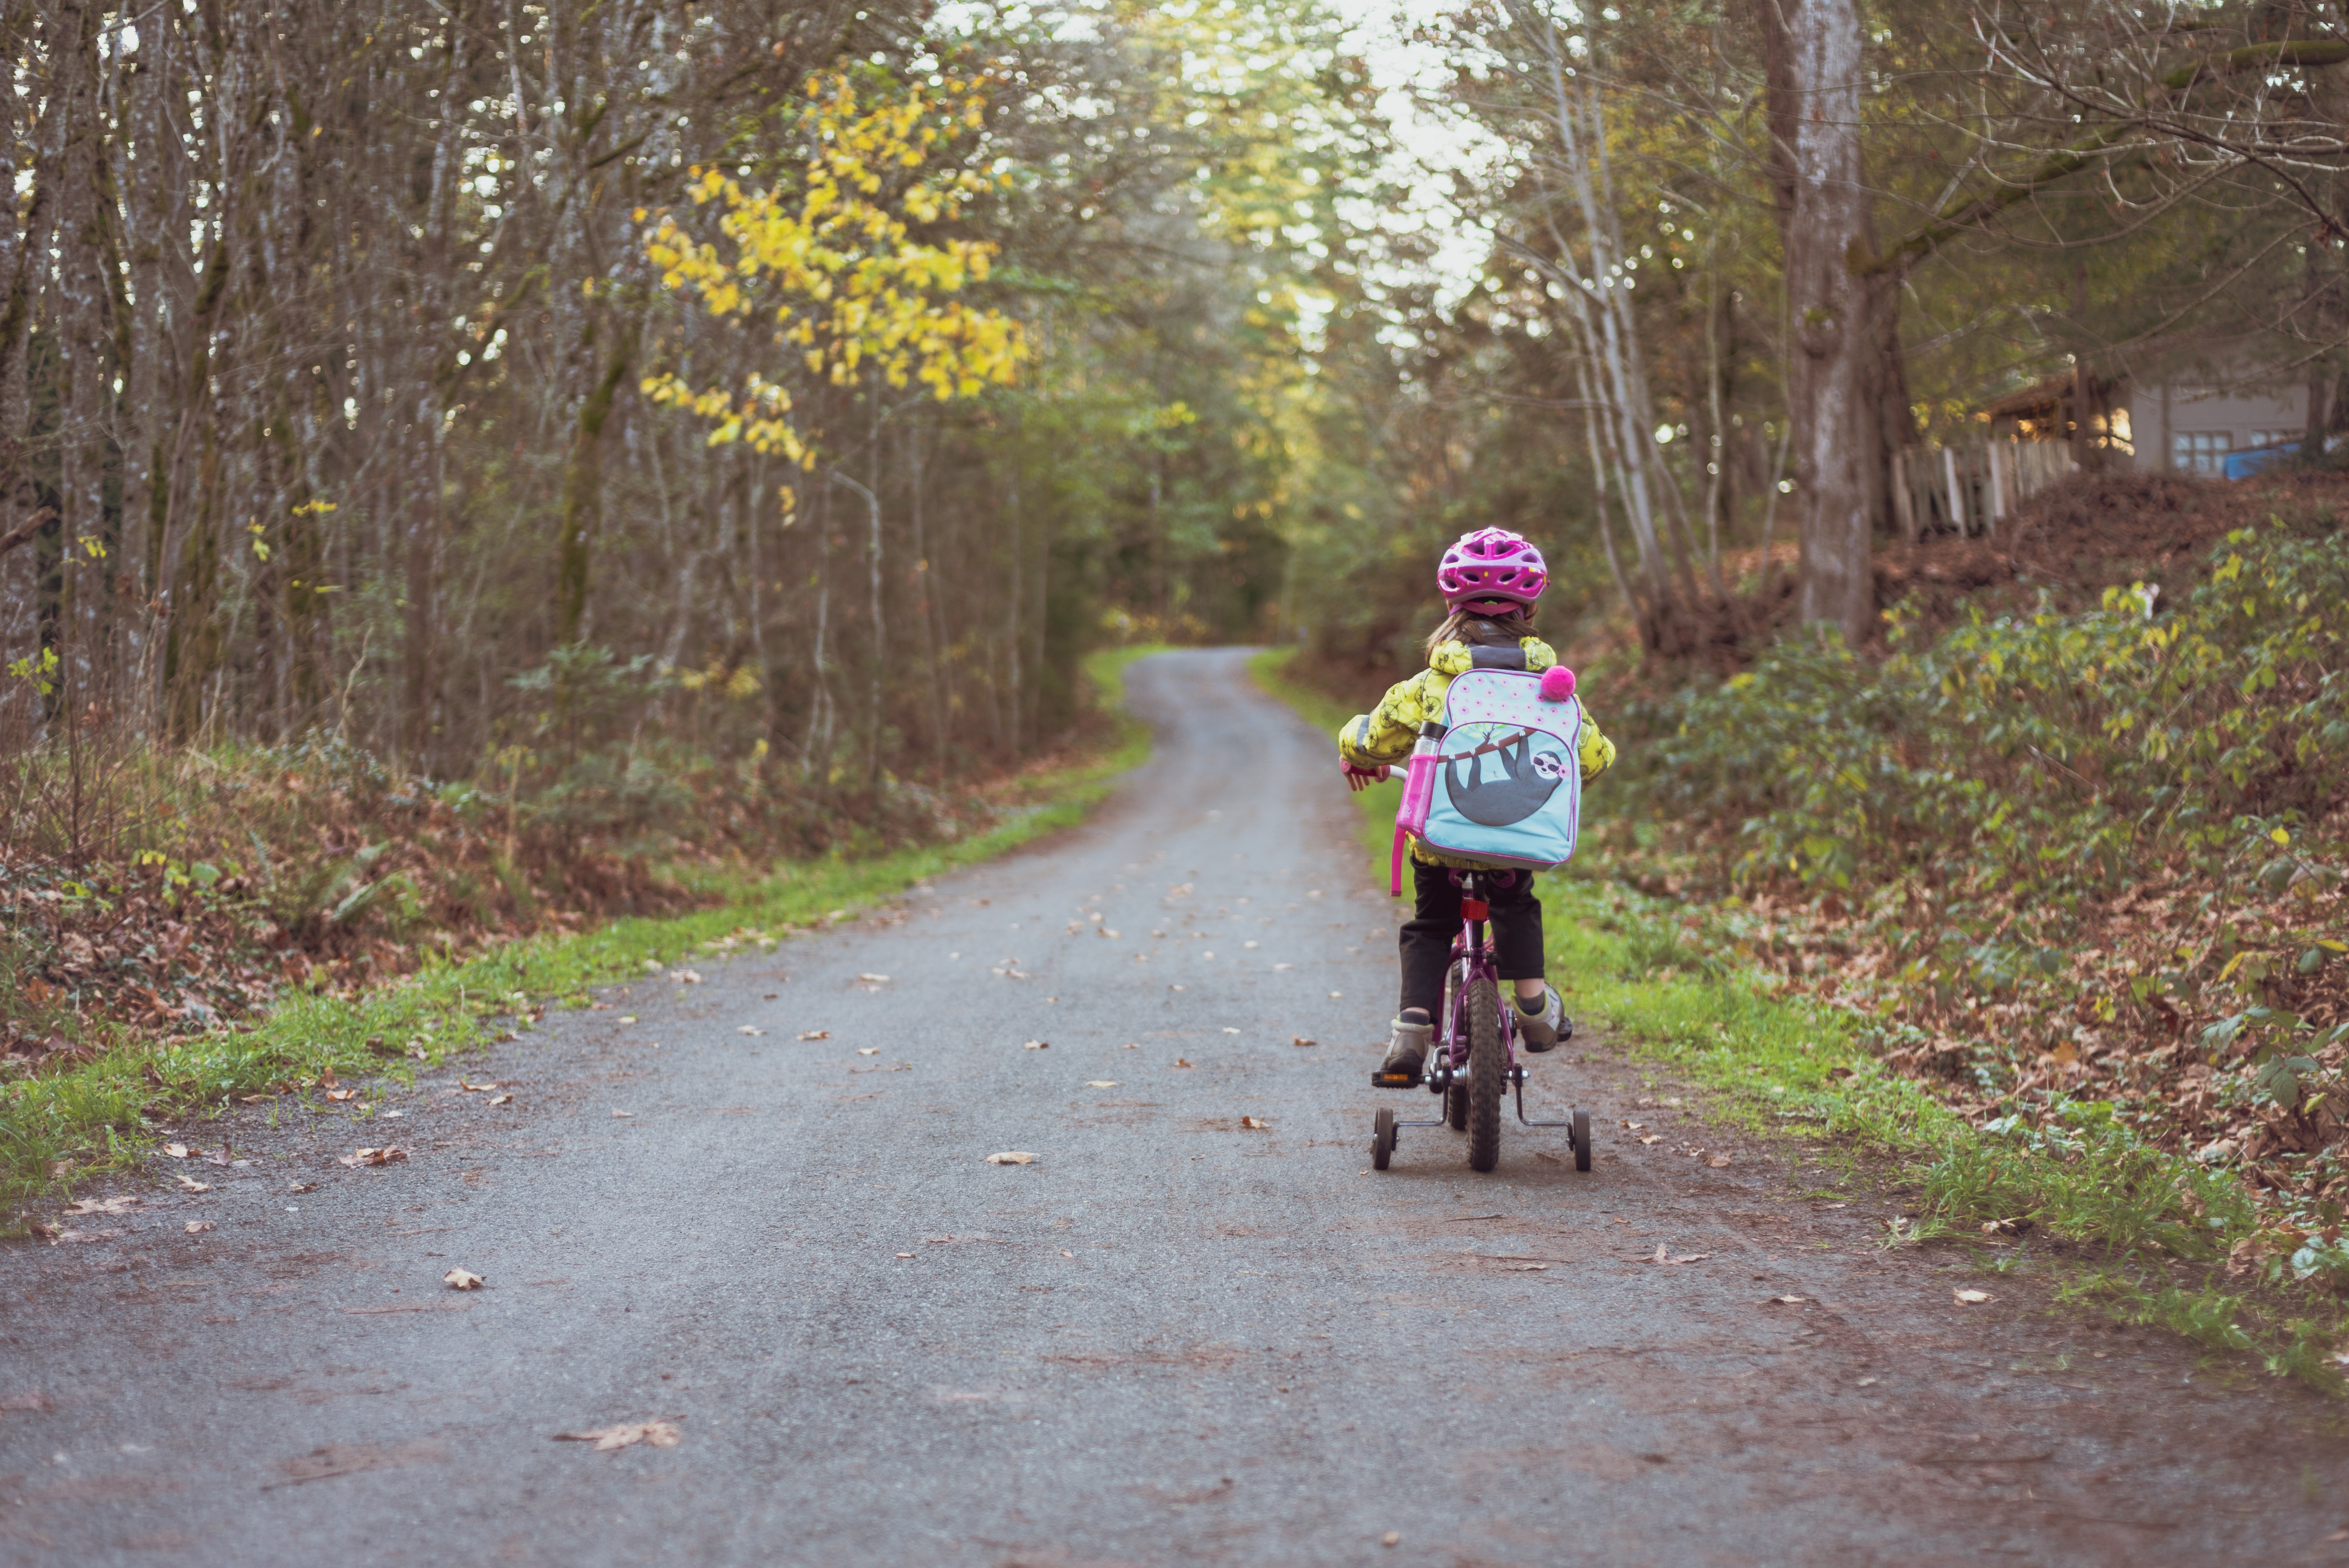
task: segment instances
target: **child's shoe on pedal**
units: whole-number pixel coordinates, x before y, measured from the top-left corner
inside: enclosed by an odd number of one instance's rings
[[[1561,999],[1554,988],[1545,986],[1543,995],[1537,1000],[1519,996],[1515,999],[1519,1037],[1529,1052],[1539,1053],[1552,1049],[1564,1039],[1572,1037],[1573,1025],[1564,1016]]]
[[[1382,1065],[1371,1075],[1373,1087],[1402,1088],[1415,1087],[1421,1080],[1433,1035],[1433,1022],[1412,1022],[1398,1016],[1392,1023],[1390,1047]]]

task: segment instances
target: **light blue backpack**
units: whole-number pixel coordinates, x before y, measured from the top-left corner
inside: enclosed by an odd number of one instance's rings
[[[1390,890],[1399,897],[1407,834],[1447,858],[1505,868],[1554,869],[1570,860],[1578,838],[1580,790],[1579,747],[1583,717],[1571,671],[1557,665],[1537,676],[1525,671],[1520,648],[1479,647],[1473,652],[1476,666],[1454,678],[1447,690],[1443,721],[1425,724],[1409,763],[1397,817]]]

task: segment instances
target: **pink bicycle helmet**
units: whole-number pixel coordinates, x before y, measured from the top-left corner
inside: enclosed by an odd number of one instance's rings
[[[1530,608],[1544,592],[1547,580],[1546,565],[1538,550],[1519,534],[1495,527],[1465,533],[1444,552],[1438,573],[1439,587],[1448,610],[1467,609],[1476,614],[1499,614],[1518,608]]]

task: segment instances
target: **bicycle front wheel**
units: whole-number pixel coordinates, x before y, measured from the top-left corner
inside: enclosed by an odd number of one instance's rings
[[[1497,990],[1493,979],[1480,978],[1471,983],[1468,992],[1469,1068],[1466,1089],[1470,1169],[1479,1172],[1490,1172],[1497,1165],[1503,1100],[1506,1087],[1507,1067],[1502,1036]]]

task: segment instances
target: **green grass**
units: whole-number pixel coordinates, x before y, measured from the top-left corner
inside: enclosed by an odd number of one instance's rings
[[[330,1069],[339,1080],[386,1073],[412,1082],[416,1068],[476,1047],[543,1007],[585,1005],[588,986],[629,980],[832,924],[943,872],[985,861],[1080,820],[1121,775],[1148,758],[1147,730],[1123,712],[1123,670],[1155,648],[1107,649],[1085,661],[1100,705],[1117,713],[1116,735],[1102,754],[1025,782],[1023,802],[991,830],[956,842],[858,860],[835,858],[780,865],[761,874],[701,872],[680,879],[694,892],[719,901],[685,915],[616,920],[583,933],[516,940],[460,963],[439,963],[355,1000],[289,992],[251,1025],[143,1047],[119,1047],[67,1071],[0,1088],[0,1208],[20,1229],[26,1202],[66,1194],[78,1179],[133,1166],[152,1148],[155,1126],[212,1113],[245,1096],[310,1095]]]
[[[1987,1269],[2050,1268],[2062,1298],[2096,1303],[2120,1321],[2163,1326],[2216,1352],[2255,1354],[2269,1371],[2343,1391],[2327,1351],[2349,1328],[2338,1305],[2301,1300],[2307,1315],[2289,1315],[2290,1289],[2231,1295],[2215,1274],[2231,1247],[2258,1230],[2258,1216],[2232,1179],[2145,1143],[2106,1108],[2083,1107],[2056,1129],[1980,1130],[1859,1047],[1851,1014],[1775,993],[1769,975],[1707,951],[1680,923],[1680,906],[1608,883],[1605,865],[1578,860],[1568,872],[1543,877],[1550,977],[1575,1016],[1600,1019],[1646,1063],[1667,1069],[1702,1094],[1708,1116],[1794,1145],[1806,1158],[1888,1186],[1910,1212],[1885,1243],[1967,1245]],[[1293,650],[1269,650],[1250,663],[1258,684],[1333,736],[1351,714],[1285,676]],[[1376,878],[1385,882],[1398,784],[1357,795]],[[2035,1222],[2034,1241],[2020,1247],[1984,1244],[1982,1222],[2025,1217]],[[2061,1239],[2060,1250],[2038,1245],[2037,1235]]]

